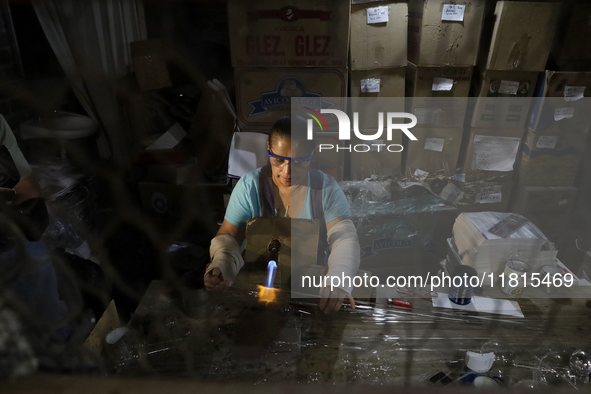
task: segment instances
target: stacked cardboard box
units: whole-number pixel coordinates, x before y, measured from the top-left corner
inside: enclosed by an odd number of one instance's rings
[[[482,54],[488,56],[481,56],[476,79],[476,96],[470,104],[472,110],[469,130],[465,132],[462,152],[458,165],[460,171],[467,182],[481,182],[492,183],[495,189],[504,190],[500,195],[507,210],[512,188],[514,166],[518,156],[520,143],[525,132],[527,119],[539,72],[544,70],[552,41],[558,5],[549,3],[518,2],[498,1],[494,13],[494,22],[490,29],[485,28]]]
[[[296,100],[316,109],[327,108],[346,110],[347,84],[347,65],[349,42],[350,3],[345,1],[333,2],[319,2],[312,0],[300,0],[295,7],[291,2],[271,0],[251,2],[239,0],[228,0],[228,16],[232,63],[235,69],[237,120],[241,131],[268,132],[274,122],[282,116],[290,114],[292,101]],[[325,163],[333,174],[338,173],[337,178],[342,177],[342,163]]]
[[[419,141],[405,140],[405,171],[412,173],[419,170],[434,174],[450,175],[454,172],[460,149],[473,67],[476,63],[483,19],[485,2],[480,0],[451,2],[437,0],[410,0],[409,5],[409,63],[407,73],[406,95],[413,98],[408,100],[408,110],[417,117],[417,127],[413,128],[413,133]]]
[[[408,6],[406,2],[394,1],[376,1],[353,4],[351,8],[350,70],[351,104],[351,112],[359,114],[359,128],[363,134],[375,134],[379,126],[377,112],[404,112],[405,67],[407,62],[407,40]],[[356,152],[346,153],[350,158],[350,173],[352,179],[362,179],[373,174],[399,176],[401,166],[401,153],[389,152],[384,149],[373,149],[367,152]],[[402,144],[401,134],[395,134],[392,141],[378,140],[373,143]],[[353,135],[351,145],[367,143]],[[400,100],[384,100],[384,98],[400,98]]]

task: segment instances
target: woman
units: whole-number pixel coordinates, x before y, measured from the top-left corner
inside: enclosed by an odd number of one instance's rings
[[[315,149],[315,143],[306,139],[306,121],[300,117],[293,118],[294,133],[292,133],[292,117],[284,116],[273,125],[267,145],[269,161],[265,166],[244,175],[233,190],[223,222],[210,247],[211,262],[206,271],[204,282],[208,291],[222,291],[227,289],[233,282],[237,273],[244,264],[240,248],[245,236],[246,222],[251,218],[265,216],[275,216],[308,219],[319,219],[321,224],[319,244],[325,245],[325,250],[329,251],[327,276],[352,277],[356,274],[359,264],[360,250],[356,230],[350,219],[351,214],[346,197],[333,178],[317,170],[308,168]],[[341,286],[331,291],[329,286],[321,289],[319,306],[326,314],[339,310],[346,297],[354,308],[354,301],[351,295],[351,287]]]

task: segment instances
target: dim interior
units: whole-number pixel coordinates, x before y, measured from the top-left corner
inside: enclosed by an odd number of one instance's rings
[[[87,391],[292,390],[335,387],[356,391],[368,385],[449,391],[459,389],[588,390],[591,379],[591,139],[591,1],[379,0],[87,0],[1,0],[0,5],[0,383],[12,392]]]

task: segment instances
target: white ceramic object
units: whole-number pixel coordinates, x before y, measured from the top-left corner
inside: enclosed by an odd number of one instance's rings
[[[97,123],[89,117],[73,113],[57,111],[53,113],[51,117],[31,119],[20,124],[19,131],[22,139],[43,138],[66,139],[74,139],[87,137],[95,133],[97,129]]]

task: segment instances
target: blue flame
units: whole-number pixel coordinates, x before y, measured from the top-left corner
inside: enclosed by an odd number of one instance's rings
[[[273,282],[275,277],[277,266],[277,265],[276,261],[272,260],[270,260],[267,267],[268,271],[268,274],[266,287],[271,288],[273,287]]]

